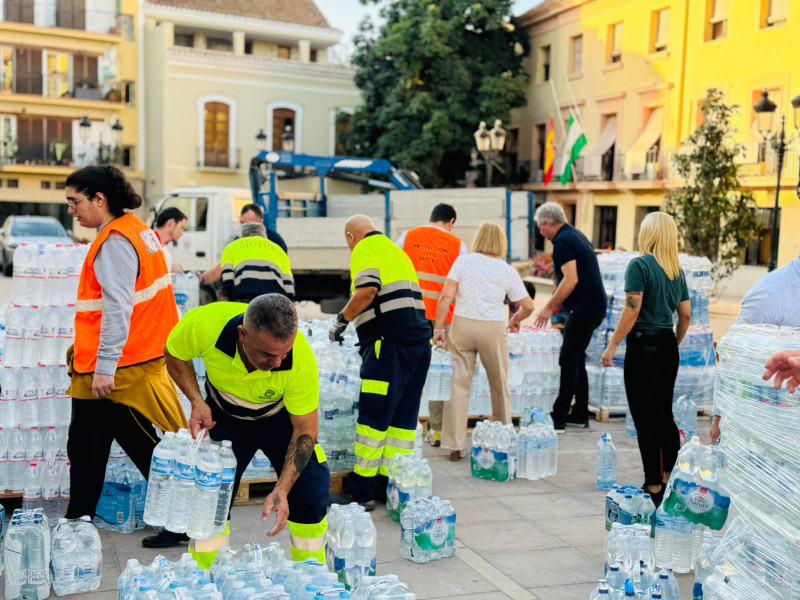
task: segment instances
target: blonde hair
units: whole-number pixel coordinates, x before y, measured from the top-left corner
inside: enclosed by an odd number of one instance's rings
[[[479,227],[473,238],[470,251],[483,253],[494,256],[498,258],[505,258],[507,247],[507,242],[505,234],[503,230],[498,224],[491,222],[483,222]]]
[[[640,227],[638,242],[641,255],[649,254],[654,257],[669,279],[673,280],[681,273],[681,269],[678,257],[678,232],[675,220],[668,214],[660,211],[648,214],[643,220]]]

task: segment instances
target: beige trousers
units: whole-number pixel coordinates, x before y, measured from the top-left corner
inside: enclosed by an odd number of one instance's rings
[[[446,449],[465,451],[467,447],[466,443],[468,420],[468,406],[472,381],[478,355],[487,373],[492,406],[492,419],[505,423],[511,423],[510,406],[510,394],[508,386],[508,346],[505,322],[493,321],[483,321],[454,316],[448,337],[453,366],[451,394],[449,401],[445,403],[443,414],[442,447]]]

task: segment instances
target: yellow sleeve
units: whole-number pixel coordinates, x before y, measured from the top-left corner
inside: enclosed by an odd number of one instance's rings
[[[365,238],[354,247],[351,256],[351,289],[370,286],[381,288],[380,267],[378,256],[373,247],[365,241],[369,238]]]
[[[313,352],[302,332],[298,332],[293,348],[293,355],[292,380],[286,387],[283,398],[285,407],[290,414],[299,415],[305,415],[318,408],[319,400],[319,383],[317,365]]]
[[[202,317],[203,307],[198,307],[187,312],[170,333],[166,342],[166,348],[171,355],[180,360],[186,361],[203,356],[206,351],[213,346],[219,334],[214,328],[204,327]]]

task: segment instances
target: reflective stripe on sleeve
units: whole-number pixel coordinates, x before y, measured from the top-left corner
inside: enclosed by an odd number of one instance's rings
[[[168,273],[157,279],[148,287],[135,293],[133,297],[133,304],[135,305],[152,299],[158,292],[171,286],[171,277]],[[76,300],[76,311],[80,312],[99,311],[103,311],[103,301],[101,297],[100,299],[82,300]]]

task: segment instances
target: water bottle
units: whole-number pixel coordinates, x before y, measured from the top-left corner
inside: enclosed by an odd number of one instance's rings
[[[36,251],[34,255],[34,261],[31,269],[32,275],[30,297],[30,302],[32,306],[43,306],[49,303],[49,293],[47,287],[48,269],[45,253],[46,244],[36,244],[34,247]]]
[[[35,246],[22,241],[14,251],[13,262],[12,299],[12,303],[19,306],[30,305],[31,291],[36,250]]]
[[[62,305],[67,303],[66,295],[67,281],[69,273],[69,267],[67,263],[67,248],[62,244],[54,244],[48,246],[47,250],[48,276],[48,289],[51,295],[50,302],[54,305]]]
[[[222,464],[217,446],[208,443],[201,445],[197,462],[195,478],[195,489],[190,505],[186,534],[190,537],[199,540],[209,539],[214,533],[214,528],[221,482]]]
[[[0,427],[0,494],[7,490],[11,489],[9,484],[10,480],[8,461],[8,448],[9,436],[6,430]]]
[[[71,491],[70,484],[70,462],[67,460],[61,472],[59,486],[59,514],[66,515],[70,500]]]
[[[25,455],[25,439],[21,428],[14,428],[9,436],[8,449],[8,485],[10,490],[22,490],[23,488],[25,471],[28,464]]]
[[[61,316],[61,309],[56,306],[47,306],[41,310],[42,315],[41,336],[40,340],[39,365],[45,366],[52,365],[59,365],[61,359],[60,354],[61,344],[59,340],[59,327]]]
[[[23,336],[24,320],[25,313],[22,307],[16,304],[9,304],[6,310],[5,321],[5,338],[3,350],[2,362],[5,367],[18,367],[22,365]]]
[[[74,528],[66,518],[61,518],[53,531],[51,541],[51,575],[54,592],[59,596],[79,593],[78,580],[79,575],[77,563],[78,547]]]
[[[694,565],[695,581],[693,592],[693,600],[703,600],[703,585],[715,568],[711,561],[711,557],[716,547],[716,539],[709,529],[703,532],[703,539],[697,553],[697,557]]]
[[[188,517],[188,507],[195,485],[195,472],[197,453],[190,432],[186,429],[180,429],[175,438],[174,460],[172,478],[170,482],[169,507],[165,526],[167,530],[178,533],[185,533]]]
[[[528,455],[529,451],[529,428],[524,426],[520,426],[517,438],[517,451],[518,455],[517,468],[517,477],[522,478],[531,479],[529,469]]]
[[[144,514],[144,519],[147,524],[156,527],[162,527],[166,524],[170,491],[170,485],[174,466],[175,436],[174,432],[166,432],[153,452]]]
[[[77,585],[79,592],[89,592],[98,589],[101,582],[102,570],[102,545],[98,531],[92,524],[89,516],[83,516],[76,522],[76,549],[78,573],[78,580]]]
[[[511,389],[518,388],[522,386],[524,374],[525,340],[524,336],[518,333],[509,333],[508,336],[509,361],[508,366],[508,384]]]
[[[376,542],[377,538],[376,529],[370,515],[365,512],[356,513],[355,524],[355,546],[354,550],[355,576],[352,581],[346,582],[352,586],[362,577],[375,575],[376,569]]]
[[[17,396],[18,392],[17,385],[17,377],[15,369],[7,368],[0,368],[0,427],[10,429],[16,426],[18,421],[17,414]]]
[[[36,367],[38,363],[42,327],[41,312],[37,304],[24,309],[23,337],[22,352],[22,367]]]
[[[596,448],[596,485],[598,489],[605,490],[609,490],[616,482],[616,449],[614,445],[610,434],[604,432],[598,442]]]
[[[658,574],[656,585],[664,600],[680,600],[680,590],[679,585],[672,570],[670,569],[662,569]]]
[[[59,427],[66,427],[71,423],[72,403],[72,399],[69,390],[71,383],[71,379],[66,368],[59,366],[53,367],[51,372],[54,390],[53,409],[55,420],[55,425]]]
[[[50,522],[56,522],[60,515],[60,482],[61,478],[60,465],[59,466],[53,458],[52,462],[44,462],[42,465],[41,504],[44,513]]]
[[[75,304],[60,309],[59,334],[60,349],[59,352],[59,364],[66,365],[66,356],[68,348],[73,344],[74,338]]]
[[[51,425],[55,423],[54,401],[54,387],[52,377],[50,371],[44,367],[35,367],[34,373],[36,384],[36,389],[38,409],[38,418],[39,424],[43,427]]]
[[[26,432],[25,439],[25,457],[28,462],[36,461],[41,463],[43,461],[44,451],[43,440],[37,427],[32,427]]]
[[[221,442],[220,458],[222,463],[222,469],[220,489],[214,525],[214,535],[219,534],[223,532],[226,526],[232,498],[233,488],[237,464],[236,458],[232,449],[232,443],[228,439]]]
[[[635,424],[630,410],[630,406],[628,404],[626,407],[625,427],[626,435],[633,438],[637,438],[637,432]]]
[[[22,506],[24,510],[31,510],[35,508],[41,508],[42,479],[41,474],[41,470],[36,460],[29,462],[25,472],[23,483],[23,499]]]
[[[597,585],[594,590],[590,593],[589,600],[610,600],[610,595],[609,597],[610,590],[608,585],[605,579],[600,579]]]
[[[35,374],[33,369],[27,367],[22,367],[19,377],[18,390],[18,409],[20,426],[24,429],[38,426],[40,422],[39,416],[38,395]]]

